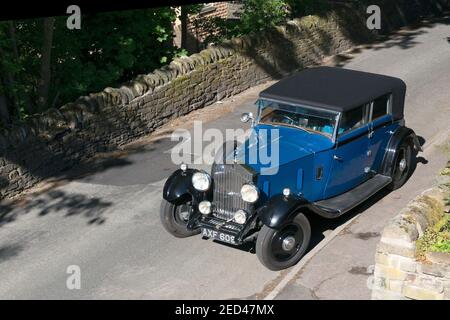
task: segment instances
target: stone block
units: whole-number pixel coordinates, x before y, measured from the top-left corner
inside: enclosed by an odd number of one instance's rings
[[[415,243],[408,242],[403,240],[390,238],[382,237],[380,242],[377,246],[377,252],[387,253],[390,254],[394,254],[406,257],[413,258],[415,257]]]
[[[416,271],[417,263],[415,259],[394,254],[389,254],[378,252],[377,251],[375,259],[376,263],[382,264],[388,266],[401,269],[402,271],[409,272],[414,272]]]
[[[372,300],[409,300],[402,293],[394,292],[389,290],[381,289],[376,289],[372,290]]]
[[[411,242],[417,240],[418,236],[418,232],[414,221],[404,218],[405,215],[409,214],[408,210],[403,209],[399,215],[390,220],[388,224],[384,229],[382,233],[382,237],[394,239],[398,239]]]
[[[400,280],[388,280],[387,283],[387,288],[392,291],[397,292],[401,294],[402,292],[403,286],[405,282],[406,281]]]
[[[450,253],[440,252],[427,252],[426,255],[427,260],[433,263],[446,265],[450,267]]]
[[[431,262],[429,260],[425,262],[418,265],[418,272],[422,272],[421,273],[443,278],[450,279],[450,264]]]
[[[405,285],[402,292],[404,296],[410,298],[410,299],[421,300],[443,300],[444,298],[444,294],[442,293],[437,293],[437,292],[413,285],[405,284]]]
[[[374,271],[374,276],[377,277],[382,277],[388,280],[404,280],[408,277],[408,273],[399,269],[392,267],[379,264],[377,264]]]
[[[415,272],[417,267],[417,263],[414,258],[406,257],[398,255],[392,254],[390,255],[389,256],[389,265],[390,265],[404,271],[409,272]]]

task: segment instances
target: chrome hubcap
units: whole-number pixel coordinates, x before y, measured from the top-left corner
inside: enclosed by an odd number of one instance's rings
[[[181,211],[179,214],[182,219],[186,221],[188,220],[189,216],[189,211]]]
[[[405,169],[406,167],[406,160],[404,157],[399,163],[399,169],[402,173]]]
[[[287,237],[283,239],[282,244],[282,249],[285,251],[290,251],[294,248],[295,244],[295,238],[292,236],[287,236]]]

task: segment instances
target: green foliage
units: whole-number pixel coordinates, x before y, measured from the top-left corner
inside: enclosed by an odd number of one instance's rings
[[[232,37],[244,35],[253,32],[257,33],[274,27],[286,21],[289,16],[289,6],[285,0],[247,0],[243,2],[242,12],[239,15],[239,20],[229,20],[218,17],[205,18],[201,17],[194,21],[195,26],[205,30],[208,35],[205,39],[205,43],[218,43],[224,40]]]
[[[115,86],[134,78],[137,74],[147,73],[171,61],[174,57],[187,55],[187,51],[175,48],[172,43],[173,35],[172,25],[176,17],[175,9],[170,7],[161,8],[82,15],[81,30],[70,30],[66,28],[66,17],[55,18],[51,56],[51,72],[47,108],[60,106],[75,99],[79,96],[98,91],[109,86]],[[43,19],[24,20],[0,22],[0,98],[6,97],[8,112],[14,119],[21,119],[43,110],[37,106],[38,96],[37,90],[41,74],[41,57],[44,30]],[[205,42],[219,42],[226,38],[243,35],[253,32],[257,33],[273,27],[284,22],[293,15],[309,14],[323,9],[323,0],[245,0],[239,20],[227,20],[218,18],[206,19],[200,18],[193,22],[205,30],[209,35]],[[202,4],[182,6],[182,17],[200,12]]]
[[[239,31],[240,33],[244,34],[261,31],[283,23],[287,18],[289,14],[287,2],[283,0],[245,0],[243,11],[240,17],[240,21],[238,25]]]
[[[56,107],[91,92],[99,91],[108,86],[115,86],[131,79],[139,74],[147,73],[170,61],[173,57],[183,53],[172,45],[172,24],[176,17],[173,8],[165,8],[104,13],[82,16],[81,30],[70,30],[66,28],[66,17],[56,17],[53,39],[49,103],[48,107]],[[0,91],[7,95],[17,110],[9,110],[15,118],[23,118],[27,115],[36,112],[37,86],[40,76],[40,54],[43,38],[43,28],[42,19],[15,21],[15,39],[10,34],[10,22],[0,22]],[[12,48],[14,40],[19,50],[18,57],[14,57]],[[13,86],[7,85],[4,80],[12,75],[14,79]]]
[[[427,228],[422,237],[418,239],[416,243],[417,257],[424,260],[426,252],[450,252],[450,214],[446,214],[437,224],[431,227]]]
[[[60,20],[57,29],[61,30],[55,38],[55,42],[62,45],[55,46],[56,55],[62,60],[63,66],[57,70],[56,79],[65,85],[59,87],[62,100],[69,101],[83,93],[101,90],[105,87],[112,86],[130,79],[141,73],[147,73],[167,62],[177,52],[171,43],[172,37],[172,28],[171,24],[175,18],[174,12],[169,8],[106,13],[84,17],[81,30],[69,30],[64,27],[65,19]],[[54,96],[58,93],[53,91]]]
[[[205,43],[217,43],[235,36],[239,36],[251,33],[256,33],[270,29],[287,21],[288,19],[311,14],[320,14],[326,12],[329,8],[328,2],[324,0],[247,0],[243,2],[243,9],[240,15],[240,19],[235,21],[216,17],[206,19],[202,17],[195,22],[198,26],[207,31],[208,35],[205,40]]]

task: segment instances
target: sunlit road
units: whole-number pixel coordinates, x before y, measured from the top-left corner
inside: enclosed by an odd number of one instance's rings
[[[171,162],[169,150],[175,143],[163,138],[156,143],[151,143],[121,159],[111,160],[108,166],[85,177],[48,191],[14,208],[4,207],[0,222],[0,299],[88,298],[185,299],[245,298],[262,297],[284,274],[266,270],[253,253],[204,240],[200,236],[177,240],[165,232],[159,221],[159,208],[163,179],[176,168]],[[314,220],[314,245],[318,245],[324,236],[352,216],[360,216],[307,263],[298,280],[281,293],[279,297],[308,299],[327,298],[370,298],[370,292],[366,285],[380,232],[387,221],[418,193],[432,185],[435,174],[445,163],[445,157],[441,150],[432,145],[450,126],[450,43],[446,42],[450,34],[448,21],[415,30],[343,58],[340,62],[343,67],[393,75],[404,79],[408,86],[406,106],[406,123],[425,139],[426,152],[422,157],[413,176],[403,188],[391,194],[384,194],[338,221]],[[252,91],[246,98],[246,102],[222,118],[204,125],[221,129],[240,127],[239,116],[241,112],[252,110],[256,95]],[[66,287],[67,269],[72,264],[81,268],[81,289],[71,291]]]

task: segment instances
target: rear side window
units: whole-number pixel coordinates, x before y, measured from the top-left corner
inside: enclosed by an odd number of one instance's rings
[[[385,95],[378,98],[373,101],[372,112],[372,120],[379,118],[388,114],[390,114],[390,105],[391,95],[390,94],[386,95]]]
[[[341,123],[339,131],[339,134],[341,134],[358,128],[366,124],[368,119],[367,112],[367,105],[363,105],[355,109],[345,112],[342,116]]]

